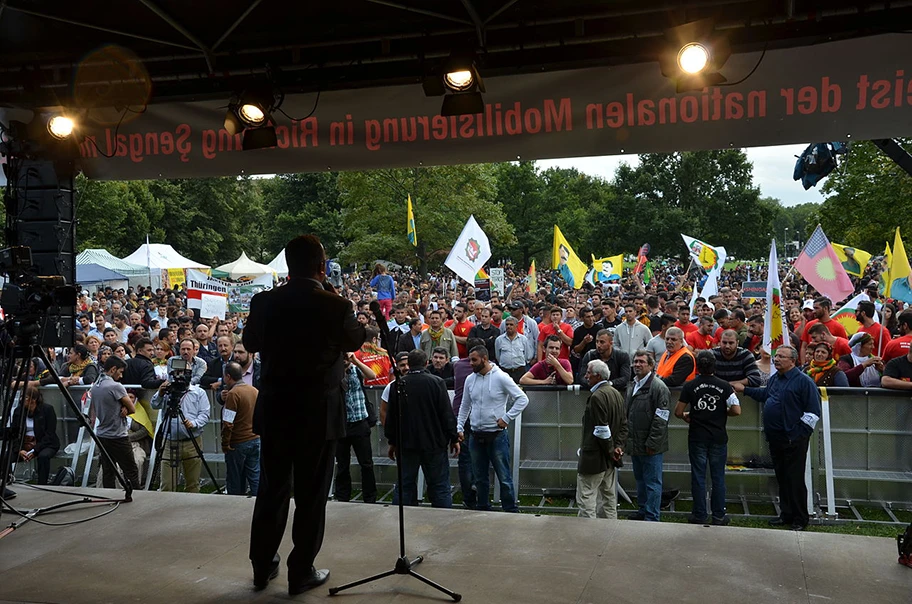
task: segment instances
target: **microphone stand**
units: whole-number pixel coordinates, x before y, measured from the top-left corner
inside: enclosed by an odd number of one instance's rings
[[[459,602],[463,598],[461,594],[452,591],[414,571],[413,568],[423,561],[424,557],[420,555],[410,560],[406,553],[405,542],[404,513],[403,494],[401,488],[403,475],[401,456],[401,452],[397,450],[396,456],[398,499],[399,544],[399,556],[393,569],[346,584],[329,589],[329,595],[333,596],[344,590],[379,580],[392,575],[409,575],[446,594],[455,602]],[[407,397],[404,377],[397,368],[394,354],[388,346],[387,352],[395,369],[397,394],[397,411],[395,419],[397,427],[397,433],[402,435],[402,409]],[[389,329],[378,302],[372,301],[370,306],[386,343],[390,335]]]

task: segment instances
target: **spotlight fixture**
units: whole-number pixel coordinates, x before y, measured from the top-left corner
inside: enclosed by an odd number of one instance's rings
[[[63,140],[69,137],[75,129],[75,121],[71,118],[64,115],[54,115],[47,121],[47,131],[55,140]]]
[[[250,88],[239,95],[229,104],[224,123],[225,130],[233,136],[243,132],[242,149],[249,150],[275,147],[277,143],[275,128],[268,123],[272,120],[272,113],[280,107],[284,96],[270,85]]]
[[[477,61],[474,53],[453,53],[440,67],[438,71],[427,76],[423,82],[423,88],[426,96],[444,96],[440,114],[444,116],[454,116],[480,113],[484,111],[483,95],[485,88],[477,67]]]
[[[714,31],[714,24],[710,18],[674,27],[665,31],[666,42],[659,56],[659,62],[662,74],[675,82],[677,92],[697,90],[723,83],[727,80],[719,71],[730,57],[731,52],[727,39]]]

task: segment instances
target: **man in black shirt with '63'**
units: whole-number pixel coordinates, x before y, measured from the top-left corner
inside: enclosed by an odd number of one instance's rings
[[[725,475],[728,436],[726,430],[727,417],[740,415],[741,407],[732,387],[728,382],[714,376],[716,358],[710,350],[699,351],[696,360],[698,376],[684,385],[674,414],[689,423],[688,447],[691,467],[693,510],[688,522],[699,524],[706,522],[706,471],[708,462],[712,483],[711,506],[713,525],[725,525],[729,523],[725,505],[726,496]]]

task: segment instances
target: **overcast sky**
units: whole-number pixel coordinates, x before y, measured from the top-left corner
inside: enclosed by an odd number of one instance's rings
[[[796,158],[807,145],[784,145],[786,146],[762,147],[745,149],[748,158],[753,164],[753,176],[754,184],[760,187],[762,196],[777,198],[785,205],[789,206],[807,202],[822,203],[823,197],[815,187],[805,191],[799,182],[792,180],[792,175]],[[543,169],[554,166],[565,168],[575,168],[584,173],[611,180],[617,167],[624,161],[636,166],[637,160],[636,156],[606,156],[594,157],[541,160],[536,163]]]

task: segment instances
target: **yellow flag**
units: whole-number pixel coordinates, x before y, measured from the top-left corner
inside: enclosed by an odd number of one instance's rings
[[[597,283],[620,280],[623,268],[623,255],[619,255],[597,259],[592,254],[593,271],[593,281]]]
[[[887,287],[886,296],[908,303],[912,303],[912,284],[910,284],[910,275],[912,275],[912,271],[900,234],[900,230],[897,226],[889,267],[889,279],[887,283]]]
[[[562,234],[558,226],[554,225],[554,238],[552,260],[552,268],[559,271],[563,279],[571,288],[578,289],[583,286],[585,275],[589,267],[580,260]]]
[[[407,203],[407,228],[408,240],[413,246],[417,246],[417,237],[412,204],[409,193]]]
[[[535,264],[535,260],[533,259],[528,273],[527,288],[529,292],[533,295],[537,293],[537,274]]]
[[[853,247],[831,242],[832,247],[846,272],[851,275],[862,277],[865,269],[871,259],[872,255],[866,251]]]
[[[884,268],[880,275],[878,289],[879,294],[886,296],[891,284],[890,275],[890,267],[892,260],[892,255],[889,243],[886,243],[886,246],[884,254]]]

